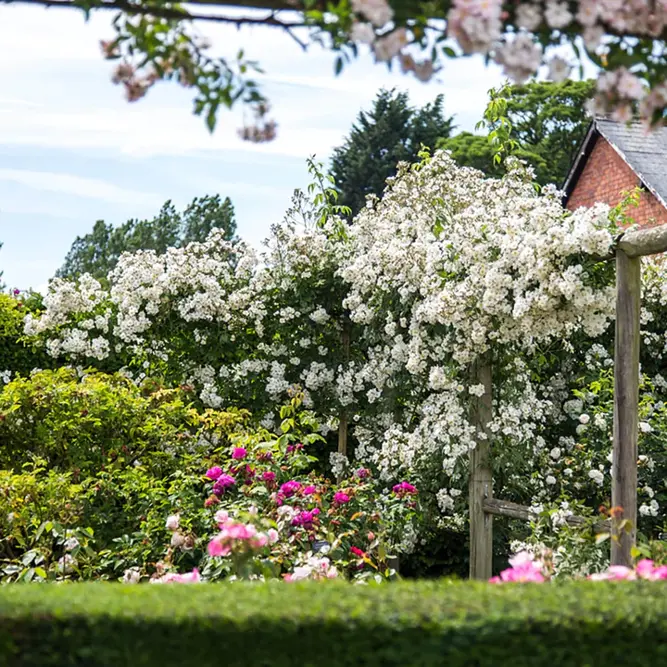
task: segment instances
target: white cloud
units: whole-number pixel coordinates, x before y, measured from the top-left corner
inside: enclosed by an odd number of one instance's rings
[[[49,191],[61,193],[87,198],[99,199],[117,203],[139,205],[159,205],[163,199],[159,195],[122,188],[106,181],[99,179],[79,176],[71,174],[54,172],[25,170],[6,168],[0,168],[0,181],[10,182],[43,191]]]

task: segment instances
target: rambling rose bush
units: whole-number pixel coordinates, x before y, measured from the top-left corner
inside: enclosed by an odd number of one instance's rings
[[[404,554],[415,549],[420,538],[439,544],[446,533],[455,549],[466,531],[468,456],[478,437],[470,420],[470,406],[485,390],[470,376],[471,365],[482,357],[492,366],[494,413],[488,430],[494,456],[496,495],[524,503],[547,506],[589,498],[591,513],[606,499],[599,482],[607,440],[580,442],[571,402],[589,374],[588,360],[608,355],[614,300],[614,263],[599,261],[613,251],[616,217],[604,206],[572,212],[563,209],[557,191],[535,192],[529,172],[511,160],[503,180],[487,179],[475,170],[458,167],[441,151],[413,166],[403,165],[380,201],[372,199],[350,227],[342,226],[332,209],[298,195],[284,223],[275,227],[265,253],[259,259],[245,246],[230,247],[217,235],[157,259],[148,253],[124,256],[109,278],[109,290],[84,276],[78,284],[53,282],[43,315],[27,319],[26,328],[55,355],[80,363],[114,358],[130,365],[126,372],[138,381],[145,375],[192,387],[203,405],[250,407],[267,428],[279,423],[275,408],[289,392],[302,387],[304,405],[311,408],[324,436],[337,428],[343,415],[349,427],[348,457],[334,452],[331,462],[335,476],[343,479],[359,466],[373,470],[373,478],[391,487],[405,476],[416,484],[430,524],[419,536],[410,523],[400,538]],[[664,321],[651,305],[645,312],[645,335],[655,350],[664,344]],[[655,269],[645,295],[662,312],[665,289],[661,267]],[[246,481],[242,467],[235,475],[226,467],[216,485],[227,497]],[[511,536],[526,539],[525,530]]]

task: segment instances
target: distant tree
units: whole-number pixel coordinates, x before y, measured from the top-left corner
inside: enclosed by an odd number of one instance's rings
[[[541,184],[553,183],[561,186],[576,155],[577,149],[584,137],[590,122],[585,105],[595,92],[595,81],[566,81],[561,83],[535,82],[524,85],[509,87],[506,97],[507,105],[507,116],[512,126],[511,137],[519,144],[514,154],[530,163],[535,170],[537,182]],[[502,165],[494,164],[492,148],[484,136],[463,132],[452,137],[441,139],[437,147],[450,150],[454,159],[461,165],[475,167],[492,176],[500,176],[503,171]]]
[[[115,267],[122,253],[140,250],[154,250],[158,253],[163,253],[170,247],[180,247],[194,241],[203,241],[213,229],[223,229],[228,240],[233,240],[236,232],[234,208],[229,198],[222,199],[219,195],[207,196],[193,199],[183,212],[177,212],[170,200],[165,203],[156,217],[146,220],[130,220],[116,228],[100,219],[96,222],[91,233],[76,238],[61,268],[57,271],[56,276],[73,279],[84,273],[89,273],[98,279],[103,278]]]
[[[449,136],[453,128],[452,118],[444,115],[442,94],[434,102],[419,109],[411,107],[406,93],[382,90],[377,96],[370,111],[360,113],[343,145],[334,150],[331,171],[340,194],[338,204],[351,207],[353,216],[364,206],[367,194],[381,195],[384,190],[386,179],[396,174],[396,165],[400,160],[415,161],[422,144],[433,149],[439,138]]]

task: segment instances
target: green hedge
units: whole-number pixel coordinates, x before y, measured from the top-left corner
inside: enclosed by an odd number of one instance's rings
[[[337,583],[254,585],[238,584],[185,585],[55,584],[0,587],[0,663],[3,667],[100,666],[126,667],[337,666],[477,666],[548,667],[600,665],[667,665],[667,587],[661,582],[590,583],[500,586],[444,582],[408,582],[379,586],[353,586]]]

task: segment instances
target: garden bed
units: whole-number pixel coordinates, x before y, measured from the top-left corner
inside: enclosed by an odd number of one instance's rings
[[[299,584],[124,585],[103,583],[23,586],[13,585],[0,588],[0,664],[4,667],[97,666],[131,667],[208,666],[377,666],[484,665],[541,666],[630,664],[636,666],[667,664],[667,590],[662,582],[576,583],[506,586],[444,582],[407,582],[378,586],[352,586],[338,582]]]

